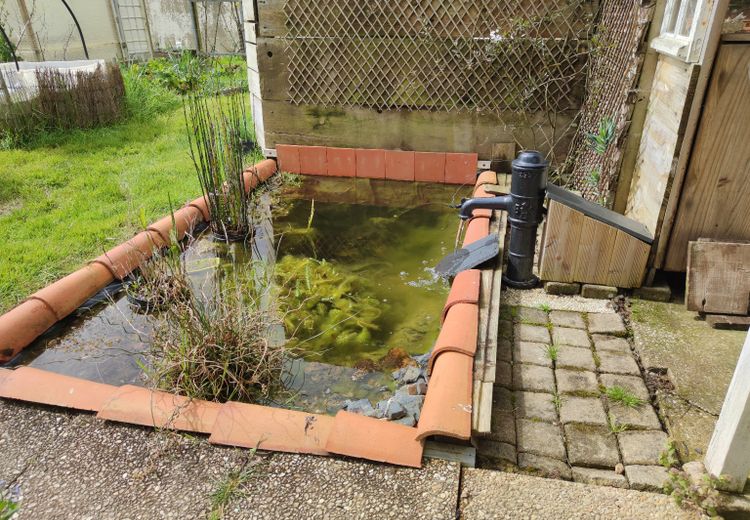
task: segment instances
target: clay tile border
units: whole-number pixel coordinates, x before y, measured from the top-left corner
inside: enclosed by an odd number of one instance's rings
[[[417,439],[418,429],[344,411],[339,411],[333,421],[333,427],[330,433],[326,447],[329,452],[353,457],[413,467],[420,467],[424,445]]]
[[[427,393],[418,425],[418,440],[435,435],[448,436],[466,440],[471,439],[473,357],[460,352],[446,351],[437,356],[430,379]]]
[[[116,391],[117,387],[63,375],[30,367],[21,367],[11,371],[10,375],[5,374],[4,378],[0,382],[0,397],[19,400],[86,411],[99,411]]]
[[[456,303],[448,310],[428,363],[428,373],[431,373],[435,363],[441,354],[447,351],[459,352],[473,358],[477,347],[477,339],[479,310],[477,303]]]
[[[242,403],[230,402],[222,405],[209,440],[213,444],[227,445],[276,451],[325,455],[329,454],[325,448],[333,423],[333,417],[278,408]]]
[[[445,320],[446,316],[450,308],[457,303],[465,303],[478,304],[479,300],[481,275],[481,270],[475,269],[469,269],[461,272],[457,274],[452,283],[448,298],[444,306],[441,317],[441,325]]]
[[[492,171],[484,171],[477,178],[475,186],[479,187],[480,186],[487,184],[495,185],[498,184],[498,176],[496,172]]]
[[[488,236],[490,231],[489,219],[485,218],[473,218],[467,223],[463,244],[465,246],[473,242]]]
[[[160,428],[166,428],[199,433],[210,434],[222,404],[197,400],[192,400],[186,397],[130,385],[126,385],[119,388],[104,405],[96,416],[101,419],[131,424]]]

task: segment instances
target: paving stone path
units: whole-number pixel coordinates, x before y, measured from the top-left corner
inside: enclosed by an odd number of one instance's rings
[[[479,440],[479,457],[485,467],[496,468],[508,467],[535,474],[580,482],[643,490],[660,490],[668,473],[657,460],[666,446],[667,436],[652,404],[638,364],[632,352],[627,330],[620,316],[614,313],[600,314],[506,306],[501,313],[497,379],[494,387],[492,433]]]

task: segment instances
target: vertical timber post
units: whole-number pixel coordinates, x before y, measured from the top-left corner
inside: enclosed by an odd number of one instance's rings
[[[705,465],[708,472],[716,477],[723,476],[729,479],[727,483],[721,487],[730,491],[742,491],[750,471],[750,376],[750,332],[749,332],[742,350],[709,445],[705,460]]]

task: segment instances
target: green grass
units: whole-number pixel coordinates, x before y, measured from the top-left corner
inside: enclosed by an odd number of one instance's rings
[[[208,516],[209,520],[218,520],[224,517],[224,510],[231,500],[235,498],[243,495],[242,486],[250,480],[253,475],[253,468],[246,468],[230,472],[223,480],[219,482],[216,488],[211,495],[211,511]]]
[[[182,111],[182,107],[169,109],[162,117],[151,114],[148,118],[131,118],[128,122],[111,127],[42,136],[29,148],[0,151],[0,248],[3,260],[0,264],[0,312],[4,312],[34,291],[82,266],[88,261],[127,238],[140,229],[139,214],[143,211],[150,222],[169,213],[169,197],[177,206],[200,195],[200,188],[189,156]]]
[[[545,355],[549,360],[553,362],[553,363],[557,361],[559,350],[558,346],[553,344],[545,346]]]
[[[644,401],[625,388],[618,386],[614,386],[612,387],[608,387],[605,392],[606,396],[612,401],[617,402],[626,407],[632,408],[636,408],[644,404]]]

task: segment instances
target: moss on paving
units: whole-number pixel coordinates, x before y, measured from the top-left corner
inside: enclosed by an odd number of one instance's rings
[[[189,155],[181,107],[147,121],[132,121],[111,127],[70,133],[48,139],[29,149],[0,150],[0,249],[3,259],[0,263],[0,312],[4,312],[34,291],[72,271],[139,230],[141,212],[149,222],[164,215],[169,210],[169,197],[176,206],[199,195],[200,191]]]

